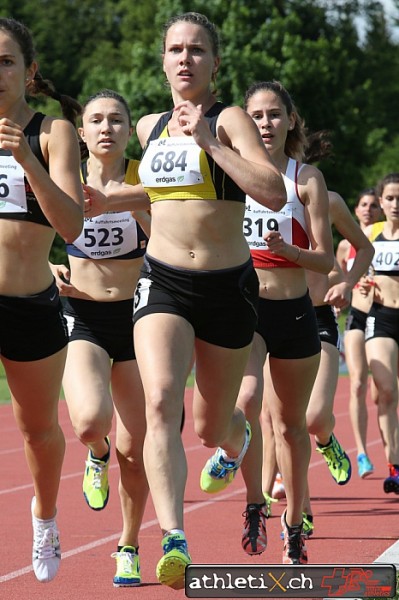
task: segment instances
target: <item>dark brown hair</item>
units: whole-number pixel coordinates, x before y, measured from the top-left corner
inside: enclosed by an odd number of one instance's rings
[[[81,113],[81,105],[74,99],[69,96],[59,93],[54,87],[51,81],[43,79],[41,73],[37,71],[34,78],[27,86],[27,93],[32,96],[42,94],[52,98],[60,103],[63,115],[68,120],[76,127],[76,119]],[[32,33],[24,24],[12,18],[0,18],[0,29],[10,35],[19,46],[24,59],[24,63],[26,68],[30,67],[35,60],[36,52],[33,41]]]

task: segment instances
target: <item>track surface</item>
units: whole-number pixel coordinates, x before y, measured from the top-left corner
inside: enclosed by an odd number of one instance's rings
[[[61,533],[62,563],[56,579],[47,585],[36,582],[31,567],[31,538],[30,503],[33,491],[23,452],[21,437],[15,426],[10,405],[0,406],[1,465],[0,499],[1,531],[0,562],[0,600],[102,600],[136,598],[153,600],[185,597],[184,591],[175,591],[157,584],[155,566],[161,555],[160,543],[161,537],[151,500],[147,507],[140,537],[140,552],[143,583],[140,588],[113,588],[114,561],[110,556],[115,549],[122,523],[117,492],[118,472],[115,455],[110,470],[111,495],[107,508],[99,513],[90,510],[85,503],[81,491],[81,483],[86,451],[74,436],[64,401],[60,401],[60,420],[67,442],[67,447],[59,498],[57,522]],[[354,467],[351,481],[345,486],[337,486],[330,475],[323,458],[313,448],[309,476],[316,532],[307,544],[310,564],[371,564],[399,538],[399,496],[384,494],[382,485],[387,469],[376,420],[376,408],[369,403],[369,453],[375,468],[374,474],[365,480],[358,479],[356,465],[356,452],[348,412],[348,378],[341,375],[335,401],[336,435],[351,457]],[[221,495],[209,496],[201,491],[198,484],[200,471],[210,452],[201,446],[193,431],[191,416],[191,390],[187,389],[186,400],[187,419],[183,436],[189,467],[185,507],[185,527],[193,562],[204,564],[281,564],[280,515],[284,508],[284,500],[274,505],[273,517],[268,520],[268,548],[262,556],[248,557],[241,548],[242,514],[245,508],[245,492],[241,475]]]

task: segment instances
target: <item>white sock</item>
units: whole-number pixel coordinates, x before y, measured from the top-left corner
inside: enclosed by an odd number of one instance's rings
[[[164,537],[168,535],[172,535],[179,534],[183,535],[185,537],[184,531],[179,529],[170,529],[172,530],[168,530],[164,535]]]
[[[240,453],[237,457],[229,457],[223,449],[222,450],[222,456],[226,462],[229,462],[240,463],[245,455],[249,445],[249,440],[247,436],[247,432],[245,432],[245,438],[244,443],[242,449]]]

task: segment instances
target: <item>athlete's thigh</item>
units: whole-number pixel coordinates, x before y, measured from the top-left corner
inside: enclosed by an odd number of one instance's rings
[[[141,454],[146,429],[145,412],[145,402],[143,389],[136,359],[127,361],[114,362],[112,369],[112,395],[114,403],[116,415],[116,446],[123,455],[130,455],[138,452]]]
[[[134,344],[137,362],[146,397],[147,404],[152,397],[158,398],[167,392],[169,400],[173,402],[174,398],[178,397],[180,402],[184,395],[186,381],[191,367],[194,344],[194,330],[188,321],[182,317],[175,314],[161,313],[153,313],[140,318],[134,325]]]
[[[196,359],[196,375],[193,399],[193,413],[194,421],[208,424],[217,428],[219,424],[223,426],[233,413],[247,362],[250,354],[251,344],[243,348],[233,349],[216,346],[196,339],[195,353]]]
[[[398,366],[398,347],[396,342],[394,339],[387,337],[376,337],[366,341],[366,350],[367,360],[375,383],[378,388],[386,386],[387,382],[397,380]]]
[[[250,354],[241,384],[237,402],[237,405],[244,410],[249,410],[253,408],[261,409],[264,385],[263,382],[263,369],[266,358],[266,345],[262,337],[257,333],[255,333]]]
[[[95,420],[99,418],[111,419],[113,411],[110,389],[110,377],[111,363],[107,352],[99,346],[86,340],[76,340],[69,343],[63,381],[63,388],[71,420],[74,425]]]
[[[44,426],[48,423],[56,421],[58,413],[58,401],[60,396],[62,375],[66,356],[66,348],[65,348],[52,355],[43,359],[25,362],[9,360],[3,357],[2,360],[11,394],[14,414],[20,429],[32,429]]]
[[[348,370],[350,375],[359,377],[363,376],[367,376],[368,369],[365,348],[364,332],[358,329],[345,332],[344,337],[345,359]]]
[[[313,386],[318,370],[320,358],[319,353],[309,357],[296,359],[282,359],[269,356],[269,372],[265,381],[265,396],[273,421],[277,419],[281,423],[295,426],[299,423],[303,422],[306,411]]]

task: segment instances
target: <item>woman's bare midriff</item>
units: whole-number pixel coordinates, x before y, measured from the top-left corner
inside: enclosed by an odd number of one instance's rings
[[[214,270],[231,268],[245,263],[250,258],[249,248],[243,234],[243,226],[244,204],[239,202],[215,200],[164,200],[152,204],[152,212],[151,236],[147,249],[149,255],[154,258],[170,265],[182,268],[197,270]]]
[[[307,290],[307,286],[304,269],[300,268],[273,268],[269,269],[256,269],[260,286],[260,290],[259,294],[261,298],[273,300],[285,300],[297,298],[304,296]]]
[[[69,256],[72,276],[70,283],[78,290],[72,297],[102,302],[126,300],[133,297],[141,266],[143,261],[142,257],[134,259],[119,260],[115,259],[91,260]]]

